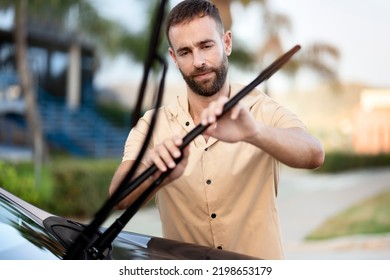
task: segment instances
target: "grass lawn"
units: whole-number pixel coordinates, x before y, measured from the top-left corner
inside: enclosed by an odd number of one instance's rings
[[[378,234],[390,232],[390,191],[386,191],[376,196],[368,199],[347,209],[339,214],[331,218],[307,236],[305,240],[322,240],[337,237],[361,234]]]

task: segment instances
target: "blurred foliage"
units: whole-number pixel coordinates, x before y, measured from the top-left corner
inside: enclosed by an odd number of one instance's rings
[[[0,186],[8,191],[21,198],[35,205],[40,203],[39,197],[40,197],[39,191],[35,187],[35,183],[33,171],[29,174],[25,172],[19,172],[17,168],[12,165],[2,161],[0,161]]]
[[[41,186],[35,186],[34,173],[34,168],[31,163],[15,164],[0,161],[0,186],[6,190],[34,205],[39,207],[51,213],[68,217],[77,217],[82,218],[89,217],[96,212],[108,196],[108,187],[119,162],[111,159],[110,160],[80,159],[60,156],[62,157],[51,160],[44,168],[44,179]]]
[[[267,66],[270,62],[283,54],[288,49],[292,47],[291,44],[286,49],[285,42],[285,34],[292,33],[293,29],[293,23],[288,15],[273,9],[271,1],[265,0],[212,0],[219,9],[227,31],[234,25],[234,21],[241,19],[232,17],[232,2],[240,3],[244,7],[250,4],[257,4],[259,7],[258,11],[261,22],[258,28],[254,29],[253,36],[261,37],[261,43],[252,50],[248,46],[254,47],[246,42],[239,42],[239,38],[234,37],[233,44],[233,52],[230,61],[235,65],[244,70],[255,70],[262,69]],[[290,61],[279,70],[289,78],[293,78],[302,70],[308,70],[315,74],[322,79],[337,84],[338,78],[337,64],[340,58],[340,53],[337,47],[333,46],[326,42],[312,42],[302,47],[299,53],[293,57]],[[270,95],[270,90],[267,85],[267,80],[264,84],[266,93]],[[239,51],[238,55],[234,54]],[[254,10],[257,7],[253,6]]]
[[[134,31],[120,23],[116,18],[112,19],[102,16],[100,11],[104,9],[101,3],[97,3],[91,0],[45,1],[39,0],[28,0],[28,16],[46,22],[53,22],[74,27],[74,37],[79,39],[86,40],[94,45],[100,53],[98,57],[103,54],[113,56],[124,53],[138,63],[144,63],[149,46],[150,35],[154,27],[156,13],[159,7],[159,1],[136,1],[134,5],[142,6],[148,16],[136,19],[143,22],[142,30]],[[256,70],[264,68],[268,64],[265,58],[275,59],[285,52],[286,48],[283,43],[283,37],[284,31],[292,32],[293,28],[290,18],[286,15],[272,9],[269,1],[265,0],[221,0],[213,2],[220,8],[222,19],[230,24],[225,28],[230,29],[234,20],[231,13],[231,3],[237,2],[244,6],[254,3],[260,4],[259,15],[262,23],[258,33],[252,35],[262,37],[260,45],[251,51],[248,42],[233,41],[234,45],[234,50],[230,58],[231,63],[244,70]],[[280,71],[292,78],[302,69],[308,69],[317,74],[321,77],[331,81],[337,80],[337,64],[340,54],[336,47],[330,45],[326,42],[313,42],[301,50],[299,54],[283,67]],[[12,10],[22,0],[0,0],[0,10]],[[164,32],[164,28],[160,29],[160,52],[168,56],[168,45]]]
[[[360,234],[378,234],[390,232],[390,191],[386,191],[382,193],[355,205],[351,207],[339,214],[329,219],[306,237],[306,240],[320,240],[344,236],[348,236]]]
[[[82,219],[90,218],[103,204],[108,197],[108,188],[112,178],[119,163],[119,160],[111,159],[97,159],[75,158],[61,155],[53,158],[43,167],[43,178],[41,186],[35,186],[34,173],[34,168],[32,163],[14,164],[0,161],[0,186],[23,199],[51,213],[68,217],[76,217]],[[361,168],[370,168],[386,166],[390,166],[390,155],[368,156],[339,153],[327,153],[324,165],[314,172],[339,172]]]
[[[48,206],[51,212],[60,215],[71,217],[87,218],[96,213],[108,197],[108,188],[114,173],[119,163],[118,161],[114,160],[73,159],[70,158],[66,160],[56,161],[56,164],[51,167],[51,175],[53,179],[53,188],[51,201]]]
[[[93,1],[89,0],[69,0],[63,1],[53,0],[49,1],[37,0],[30,0],[25,3],[27,3],[27,19],[36,23],[39,22],[49,32],[54,30],[58,33],[71,34],[73,39],[78,40],[86,41],[93,44],[100,53],[113,56],[119,54],[125,54],[131,57],[138,62],[142,62],[146,54],[146,47],[149,37],[151,31],[150,26],[140,32],[133,32],[114,19],[109,19],[100,15],[99,7],[95,6]],[[0,0],[0,10],[5,11],[11,11],[17,9],[22,0]],[[151,4],[149,10],[153,16],[155,6]]]
[[[340,152],[328,152],[325,157],[325,161],[322,167],[316,170],[316,172],[329,173],[340,172],[357,169],[364,168],[370,168],[379,167],[390,166],[390,154],[369,155]]]
[[[130,119],[131,113],[127,108],[124,108],[115,103],[103,102],[101,102],[97,104],[96,108],[100,115],[109,121],[114,125],[120,128],[129,128]]]
[[[233,64],[244,70],[254,70],[253,59],[252,55],[248,53],[248,51],[244,48],[238,45],[237,45],[232,53],[229,57],[229,61]]]

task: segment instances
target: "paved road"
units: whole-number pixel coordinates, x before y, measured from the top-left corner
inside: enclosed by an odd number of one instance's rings
[[[285,243],[287,259],[390,259],[390,235],[376,236],[358,236],[350,238],[341,238],[329,241],[304,243],[304,237],[328,218],[358,202],[390,188],[390,168],[385,168],[347,172],[336,174],[316,174],[303,170],[298,170],[282,168],[281,175],[278,200],[282,227],[282,232]],[[153,207],[143,209],[133,217],[125,228],[129,230],[161,237],[161,227],[157,210]]]
[[[286,248],[286,258],[291,259],[390,259],[390,235],[376,236],[359,236],[335,239],[330,241],[316,242],[304,242],[304,237],[327,219],[345,209],[359,202],[385,190],[390,190],[390,168],[383,168],[345,172],[337,174],[316,174],[303,170],[295,170],[286,168],[281,171],[280,194],[278,199],[283,236]]]

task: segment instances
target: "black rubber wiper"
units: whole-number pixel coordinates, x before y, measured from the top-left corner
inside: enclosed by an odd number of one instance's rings
[[[144,204],[149,197],[153,194],[164,179],[168,176],[172,169],[162,173],[159,178],[152,183],[135,201],[99,238],[92,244],[89,250],[95,260],[104,258],[104,253],[110,246],[113,241],[125,226]],[[297,45],[279,58],[264,70],[259,76],[246,86],[225,104],[222,114],[218,118],[222,117],[226,113],[235,106],[238,102],[258,85],[272,76],[276,72],[301,48]],[[126,191],[121,195],[121,199],[128,195],[138,187],[158,170],[156,166],[152,165],[141,174],[138,177],[128,184]],[[187,145],[208,128],[209,125],[205,126],[199,124],[186,135],[183,139],[183,144],[179,147],[182,151]],[[180,158],[176,160],[177,163],[182,159]]]
[[[123,195],[127,188],[128,184],[133,177],[145,153],[153,131],[157,119],[158,109],[162,103],[165,81],[165,75],[167,71],[167,64],[164,58],[158,54],[158,49],[161,37],[161,28],[163,24],[164,17],[167,0],[161,0],[157,12],[151,35],[148,54],[145,60],[143,76],[137,101],[137,103],[132,115],[132,126],[134,126],[134,121],[139,119],[148,81],[149,75],[155,62],[157,61],[163,69],[161,80],[158,89],[156,102],[150,126],[142,146],[132,167],[123,179],[116,190],[107,200],[103,206],[99,209],[91,223],[81,232],[71,246],[64,255],[64,259],[91,259],[90,246],[96,238],[96,234],[109,215]]]
[[[158,94],[154,112],[150,126],[142,147],[132,167],[121,182],[119,186],[116,190],[97,213],[93,221],[81,232],[65,255],[63,259],[103,259],[112,242],[122,230],[129,221],[172,170],[162,173],[159,178],[152,183],[135,201],[107,230],[97,237],[96,234],[101,226],[114,208],[120,201],[132,192],[157,171],[157,167],[153,165],[146,170],[133,180],[132,180],[144,154],[151,137],[157,118],[157,113],[161,103],[164,89],[165,77],[167,69],[167,65],[165,61],[157,52],[158,44],[160,36],[160,30],[163,20],[166,2],[163,0],[160,5],[154,26],[154,30],[152,34],[149,54],[146,60],[143,80],[138,98],[137,107],[142,105],[142,99],[145,93],[147,79],[154,61],[157,60],[163,68],[163,72],[158,90]],[[299,44],[283,55],[262,71],[258,77],[245,87],[236,95],[225,104],[221,117],[239,102],[238,101],[250,92],[258,85],[269,78],[276,72],[300,49]],[[183,144],[179,147],[182,151],[189,143],[206,130],[208,126],[198,125],[183,138]],[[177,163],[182,159],[180,158],[176,160]],[[139,108],[134,112],[140,112]],[[139,115],[134,117],[138,119]]]

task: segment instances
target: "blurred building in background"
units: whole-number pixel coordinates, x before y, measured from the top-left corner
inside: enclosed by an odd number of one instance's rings
[[[31,73],[33,77],[37,103],[46,142],[52,147],[62,149],[77,156],[110,157],[119,156],[122,152],[122,147],[128,132],[114,126],[98,113],[96,109],[96,92],[93,85],[93,77],[96,66],[94,50],[94,46],[76,36],[68,27],[65,20],[54,18],[29,18],[27,26],[28,57]],[[17,148],[28,148],[30,144],[25,117],[25,104],[23,94],[21,90],[16,64],[13,28],[6,30],[0,30],[0,144],[2,153],[4,157],[5,151]]]
[[[357,153],[368,154],[373,154],[390,153],[390,89],[366,89],[361,92],[360,101],[360,105],[356,113],[354,123],[354,133],[353,142],[354,148]]]

